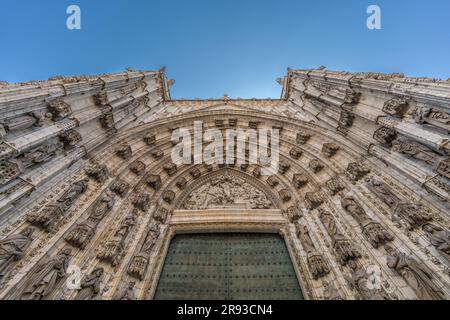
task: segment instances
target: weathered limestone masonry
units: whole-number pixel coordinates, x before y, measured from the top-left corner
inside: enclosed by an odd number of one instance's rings
[[[164,71],[132,71],[91,77],[56,77],[48,80],[18,84],[0,83],[0,299],[153,299],[171,238],[180,233],[221,231],[276,232],[284,238],[304,296],[308,299],[450,299],[450,159],[450,82],[423,78],[407,78],[399,74],[333,72],[322,68],[315,70],[289,70],[287,76],[278,80],[282,88],[281,99],[243,99],[171,100],[168,88],[174,82],[165,78]],[[178,127],[193,128],[193,121],[203,121],[205,129],[250,128],[280,129],[280,172],[275,176],[263,177],[259,165],[177,165],[171,162],[171,132]],[[71,278],[69,266],[78,266],[81,271],[81,288],[72,290],[67,284]]]

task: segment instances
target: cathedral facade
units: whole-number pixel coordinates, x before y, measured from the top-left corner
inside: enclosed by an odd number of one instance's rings
[[[312,70],[289,70],[286,76],[277,80],[282,88],[281,99],[239,99],[172,100],[169,91],[173,81],[166,78],[164,71],[133,71],[95,76],[53,77],[48,80],[16,84],[0,83],[0,299],[128,300],[175,299],[249,299],[374,300],[409,299],[444,300],[450,298],[450,82],[425,78],[409,78],[396,74],[334,72],[321,68]],[[201,121],[204,129],[278,130],[279,134],[279,169],[270,176],[262,174],[262,165],[251,163],[186,164],[174,163],[171,156],[175,144],[171,134],[180,127],[193,131],[195,121]]]

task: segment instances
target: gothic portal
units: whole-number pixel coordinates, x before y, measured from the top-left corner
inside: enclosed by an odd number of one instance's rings
[[[16,84],[0,83],[0,299],[175,299],[179,298],[216,299],[444,299],[450,298],[450,175],[449,170],[450,82],[425,78],[407,78],[400,74],[334,72],[322,68],[315,70],[289,70],[286,76],[278,80],[283,89],[280,99],[242,99],[172,100],[168,89],[174,82],[165,77],[164,71],[133,71],[95,76],[55,77],[48,80]],[[180,127],[193,131],[195,121],[202,121],[204,130],[279,130],[279,169],[268,177],[260,163],[174,163],[171,156],[175,143],[171,134]]]

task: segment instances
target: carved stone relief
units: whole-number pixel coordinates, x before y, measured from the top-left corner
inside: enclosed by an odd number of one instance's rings
[[[362,163],[353,162],[348,165],[347,169],[347,173],[350,179],[354,181],[357,181],[361,179],[371,172],[369,168],[368,168]]]
[[[8,271],[10,266],[15,262],[21,259],[33,240],[32,236],[34,229],[30,228],[26,228],[18,234],[14,234],[0,240],[0,281],[6,275]]]
[[[418,107],[412,111],[412,115],[417,124],[426,124],[440,128],[450,132],[450,117],[449,113],[434,108],[428,107]]]
[[[121,158],[125,160],[127,160],[131,158],[132,156],[132,151],[131,146],[125,144],[121,144],[116,150],[117,155]]]
[[[309,162],[309,168],[315,173],[319,173],[324,167],[324,166],[318,159],[314,159]]]
[[[210,208],[223,208],[240,204],[247,205],[252,209],[267,209],[272,208],[272,203],[263,192],[258,190],[253,186],[241,178],[235,177],[226,173],[215,178],[198,189],[193,191],[187,198],[182,207],[183,209],[192,210],[198,210]]]
[[[403,116],[406,111],[408,107],[408,102],[405,98],[397,97],[396,97],[385,102],[384,106],[383,107],[383,112],[392,116],[401,117],[399,118],[403,117]]]
[[[66,149],[70,149],[74,147],[80,142],[82,141],[82,138],[80,134],[75,130],[70,130],[62,133],[59,137],[60,141],[64,144],[64,148]]]
[[[59,121],[67,117],[72,114],[72,110],[70,105],[62,100],[57,99],[53,101],[48,104],[47,109],[50,113],[53,121]]]
[[[392,142],[397,138],[397,134],[394,128],[384,127],[380,127],[382,128],[377,129],[374,134],[374,139],[382,145],[390,148],[392,146]]]
[[[332,244],[335,252],[341,265],[346,265],[348,261],[355,260],[361,257],[360,251],[354,246],[352,242],[343,235],[337,226],[335,220],[331,214],[323,209],[319,209],[319,217],[324,226],[333,242]]]
[[[95,162],[91,162],[85,170],[87,175],[88,176],[94,180],[99,183],[102,183],[107,180],[109,176],[109,172],[108,169],[105,164],[99,164]]]
[[[394,236],[389,232],[382,227],[380,223],[374,221],[368,216],[363,208],[358,204],[354,198],[351,197],[347,197],[341,200],[342,208],[348,212],[360,225],[362,229],[364,235],[374,248],[377,248],[393,240]]]
[[[307,185],[309,181],[308,177],[304,174],[294,174],[293,179],[292,181],[294,186],[298,189],[302,188]]]
[[[433,282],[433,277],[428,270],[413,257],[391,247],[388,244],[385,248],[388,255],[387,258],[387,265],[401,276],[414,291],[419,299],[426,300],[444,300],[442,291]]]
[[[146,169],[146,165],[143,162],[139,161],[134,161],[130,166],[130,171],[131,171],[137,175],[140,176],[144,173]]]

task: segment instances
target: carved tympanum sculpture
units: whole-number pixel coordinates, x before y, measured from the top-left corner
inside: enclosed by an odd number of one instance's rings
[[[401,276],[414,291],[419,299],[424,300],[439,300],[444,299],[441,290],[432,282],[433,277],[429,271],[420,263],[416,260],[412,256],[398,250],[395,250],[390,246],[386,244],[385,249],[388,255],[387,258],[387,265]]]
[[[22,299],[35,300],[40,300],[44,299],[50,295],[55,287],[56,287],[62,278],[66,276],[66,272],[70,259],[71,249],[65,249],[55,257],[46,260],[38,265],[36,269],[27,275],[27,281],[25,285],[25,289],[22,295]]]
[[[74,300],[91,300],[95,298],[100,292],[100,287],[102,279],[104,272],[104,268],[96,268],[91,274],[87,276],[81,281],[80,288]]]
[[[30,228],[26,228],[21,233],[12,235],[0,240],[0,279],[5,276],[8,268],[13,262],[21,259],[23,255],[26,250],[30,245],[32,241],[31,237],[35,229]]]

